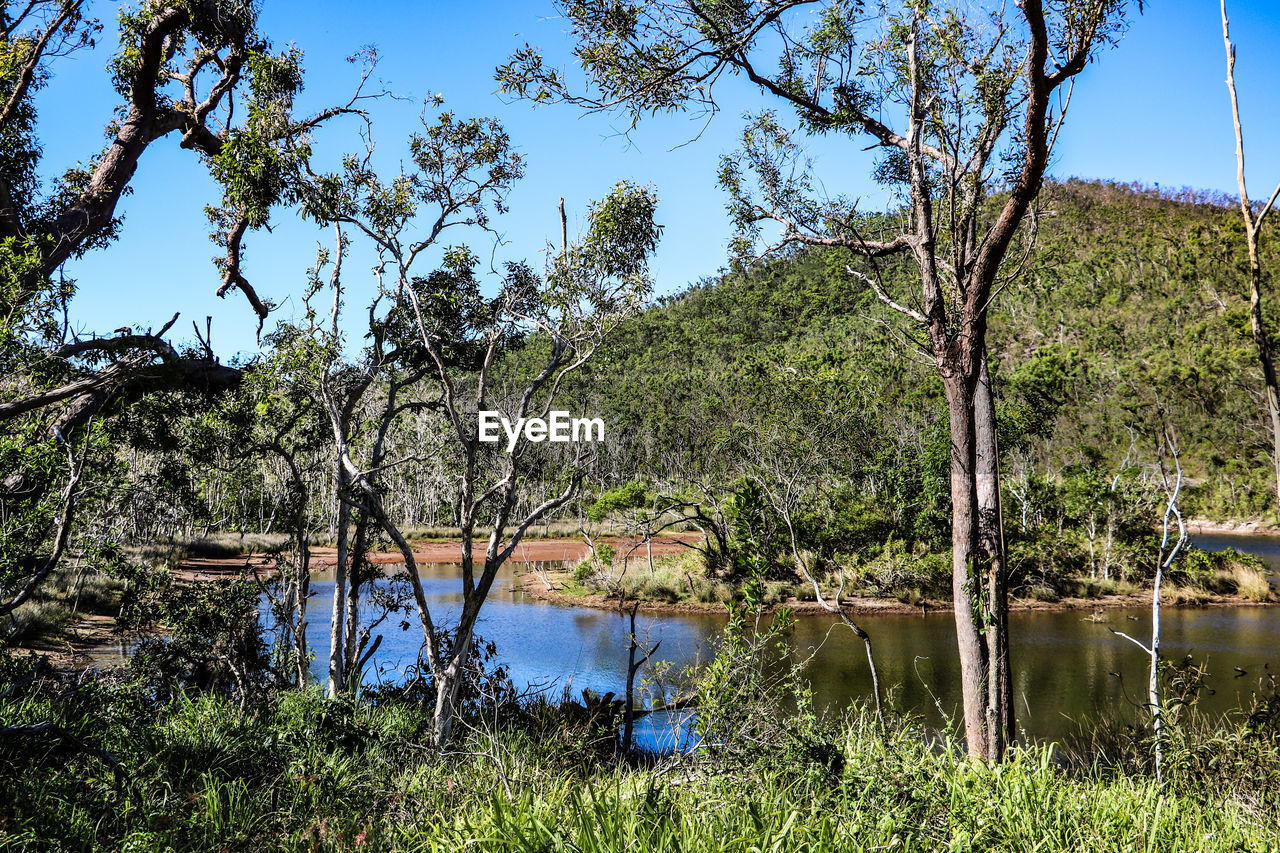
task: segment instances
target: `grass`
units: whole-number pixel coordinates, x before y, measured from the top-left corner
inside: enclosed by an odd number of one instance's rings
[[[45,600],[35,600],[21,604],[9,617],[9,624],[4,634],[7,643],[13,645],[23,645],[46,644],[62,637],[73,618],[71,609],[64,602]]]
[[[31,599],[19,607],[5,620],[0,620],[0,636],[5,644],[19,646],[47,645],[63,638],[78,616],[86,614],[115,616],[118,612],[124,584],[121,579],[97,570],[78,571],[74,567],[55,570],[36,591]]]
[[[40,591],[41,596],[66,603],[74,612],[101,615],[116,615],[125,583],[120,579],[99,571],[80,573],[73,570],[63,570],[54,573]]]
[[[153,542],[131,548],[132,554],[141,559],[169,566],[176,566],[190,558],[227,558],[253,553],[261,553],[286,545],[290,538],[285,534],[219,532],[204,537],[182,538]],[[316,539],[311,544],[321,544],[320,540]]]
[[[582,527],[577,519],[553,519],[530,527],[524,534],[524,538],[531,539],[554,538],[566,538],[583,541]],[[458,527],[444,526],[426,526],[409,528],[403,531],[409,541],[454,541],[460,539],[461,531]],[[596,538],[628,537],[632,534],[627,526],[619,522],[606,521],[598,523],[587,523],[587,531]],[[488,538],[492,528],[478,525],[473,534],[477,539]],[[678,532],[684,528],[677,526],[669,532]]]
[[[1232,568],[1231,575],[1238,595],[1250,601],[1264,602],[1272,600],[1272,589],[1265,571],[1255,566],[1237,565]]]
[[[1117,578],[1101,578],[1097,579],[1083,578],[1075,582],[1066,584],[1066,592],[1073,597],[1092,598],[1100,598],[1108,596],[1128,596],[1138,593],[1141,588],[1136,584],[1130,581]]]
[[[154,851],[261,850],[492,851],[837,851],[841,850],[1058,851],[1264,851],[1280,844],[1276,789],[1246,797],[1229,786],[1201,786],[1187,778],[1162,794],[1148,774],[1090,766],[1064,767],[1064,756],[1050,745],[1016,749],[1006,764],[993,768],[969,762],[953,744],[900,719],[881,731],[868,714],[853,713],[821,730],[831,750],[821,760],[762,748],[750,767],[723,767],[700,755],[634,764],[599,757],[564,727],[535,725],[528,714],[495,733],[474,723],[446,756],[421,746],[429,711],[394,701],[375,705],[326,700],[316,691],[282,693],[268,705],[245,712],[214,696],[182,700],[151,710],[124,685],[112,690],[99,687],[91,703],[33,697],[0,699],[0,726],[54,718],[67,734],[33,749],[0,740],[0,848]],[[1273,773],[1280,765],[1273,747],[1259,751]],[[121,762],[117,776],[101,754]]]
[[[640,551],[626,559],[619,555],[606,567],[590,558],[580,561],[574,569],[574,576],[586,591],[625,596],[628,600],[657,601],[668,603],[715,603],[733,601],[739,590],[734,584],[708,577],[699,554],[693,551],[655,556],[651,572],[645,551]],[[789,584],[773,582],[766,585],[766,605],[782,602],[792,592]]]
[[[568,538],[581,539],[581,529],[577,520],[550,520],[545,523],[532,526],[524,533],[524,538],[532,539],[547,538]],[[415,527],[403,531],[409,541],[456,541],[462,536],[460,528],[446,525]],[[490,535],[492,528],[481,526],[476,528],[473,535],[478,539],[486,538]],[[607,525],[601,526],[593,525],[593,535],[615,535],[609,532]],[[621,528],[616,535],[622,535]]]
[[[626,595],[627,599],[674,604],[691,603],[727,603],[742,598],[741,580],[709,574],[699,551],[655,557],[651,572],[644,550],[639,550],[625,563],[619,555],[606,564],[598,559],[584,559],[574,566],[568,591],[583,594]],[[839,555],[846,578],[845,598],[867,597],[896,599],[911,606],[950,599],[950,560],[917,544],[914,548],[892,539],[871,556]],[[1234,596],[1247,601],[1265,602],[1274,600],[1266,568],[1256,557],[1231,551],[1209,553],[1190,547],[1176,569],[1165,577],[1165,603],[1176,606],[1200,606]],[[1083,574],[1042,578],[1022,577],[1010,591],[1014,598],[1053,604],[1067,597],[1084,598],[1127,597],[1150,591],[1150,584],[1131,577],[1092,578]],[[765,581],[763,600],[766,606],[815,599],[812,587],[796,578]],[[821,579],[824,593],[830,595],[839,585],[838,573],[832,569]],[[774,574],[787,572],[784,566]]]

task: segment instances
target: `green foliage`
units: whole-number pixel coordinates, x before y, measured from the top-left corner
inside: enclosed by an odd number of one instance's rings
[[[158,697],[176,697],[190,692],[234,696],[243,703],[260,694],[271,679],[270,663],[259,620],[258,606],[262,587],[251,577],[194,583],[178,583],[168,571],[132,567],[125,570],[129,583],[117,623],[126,630],[153,632],[163,625],[165,635],[144,637],[131,659],[131,667],[141,682]]]
[[[700,748],[710,761],[731,766],[755,766],[764,774],[779,775],[808,772],[816,767],[838,776],[843,766],[843,755],[824,738],[804,670],[788,637],[795,621],[786,609],[769,616],[762,614],[761,587],[758,581],[745,587],[743,603],[728,605],[729,618],[714,659],[696,677],[697,716],[696,725]]]
[[[1248,335],[1242,259],[1231,239],[1235,213],[1223,199],[1098,182],[1047,184],[1044,199],[1055,215],[1041,218],[1026,279],[1000,292],[992,312],[990,341],[996,390],[1007,537],[1018,594],[1067,595],[1094,576],[1109,583],[1143,583],[1154,565],[1153,525],[1163,508],[1155,470],[1161,422],[1178,434],[1188,485],[1182,499],[1184,513],[1215,518],[1270,516],[1269,449],[1254,396],[1261,379]],[[594,389],[583,396],[610,423],[614,465],[623,472],[644,472],[645,487],[657,494],[679,493],[708,482],[736,519],[735,543],[784,572],[782,525],[747,484],[767,482],[760,459],[791,460],[791,470],[808,470],[794,508],[802,547],[826,559],[841,553],[874,560],[889,538],[938,554],[950,546],[949,435],[940,383],[889,325],[892,317],[860,283],[849,278],[835,252],[804,251],[692,286],[618,330],[593,373]],[[906,287],[915,273],[910,266],[890,260],[882,266],[887,288]],[[822,441],[836,423],[849,426],[838,441]]]
[[[1248,709],[1211,727],[1187,704],[1164,728],[1169,787],[1161,793],[1148,771],[1149,743],[1138,728],[1122,743],[1097,740],[1075,752],[1038,744],[1014,749],[1005,764],[994,768],[966,760],[958,744],[910,719],[892,719],[882,728],[868,711],[856,709],[840,719],[814,718],[804,705],[794,719],[787,708],[773,729],[724,705],[716,742],[690,754],[631,764],[589,752],[589,698],[555,704],[542,699],[474,713],[456,749],[445,755],[421,746],[430,725],[430,706],[386,696],[373,703],[324,698],[317,689],[278,692],[246,711],[217,694],[160,701],[137,682],[110,676],[67,678],[13,659],[0,661],[0,842],[14,848],[160,851],[257,850],[619,850],[638,842],[657,850],[719,851],[844,849],[1114,851],[1117,845],[1149,850],[1267,851],[1280,842],[1276,777],[1280,770],[1274,697],[1264,696]],[[707,676],[711,685],[745,688],[737,695],[776,710],[796,693],[785,662],[771,681],[729,661],[767,663],[779,629],[752,630],[748,616],[745,632]],[[1195,675],[1168,670],[1167,679],[1185,682],[1193,696]]]
[[[642,482],[632,481],[604,492],[588,508],[588,519],[594,522],[599,522],[608,518],[611,514],[626,510],[640,509],[652,502],[653,497]]]

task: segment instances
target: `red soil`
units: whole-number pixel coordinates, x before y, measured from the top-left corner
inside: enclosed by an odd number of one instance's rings
[[[264,572],[271,570],[268,559],[263,554],[246,554],[227,557],[204,557],[187,559],[176,572],[182,578],[192,580],[210,580],[237,574],[248,565]],[[587,543],[581,539],[549,538],[545,539],[525,539],[517,547],[509,560],[515,563],[579,560],[590,552]],[[414,559],[420,563],[456,563],[462,561],[461,541],[414,542]],[[656,556],[684,551],[687,545],[696,543],[701,537],[695,533],[666,534],[652,541],[652,552]],[[606,543],[614,547],[620,556],[631,550],[632,556],[647,557],[647,549],[643,542],[630,538],[608,537],[596,540],[597,546]],[[336,563],[336,548],[318,547],[311,550],[311,564],[313,569],[321,571],[333,568]],[[401,554],[393,551],[369,554],[370,561],[378,565],[402,563]],[[473,546],[473,554],[482,559],[487,540],[479,540]]]

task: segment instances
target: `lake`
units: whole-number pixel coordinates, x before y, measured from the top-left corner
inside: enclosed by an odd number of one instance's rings
[[[1113,628],[1147,642],[1150,634],[1149,608],[1098,611],[1022,611],[1009,616],[1017,722],[1032,738],[1061,740],[1100,715],[1134,716],[1145,695],[1147,656],[1133,644],[1111,632]],[[621,693],[625,682],[628,622],[616,612],[550,604],[525,595],[517,587],[513,567],[507,566],[495,583],[476,632],[494,644],[517,686],[546,685],[557,692],[570,683],[575,695],[583,688]],[[1280,607],[1165,608],[1162,613],[1162,653],[1167,660],[1178,661],[1187,655],[1209,667],[1208,688],[1201,700],[1203,709],[1217,714],[1238,707],[1269,673],[1280,673]],[[948,611],[917,615],[861,615],[857,621],[872,637],[882,683],[896,708],[909,710],[938,725],[958,714],[961,699],[953,618]],[[862,643],[830,615],[799,616],[792,642],[811,659],[808,671],[819,706],[836,709],[870,698],[870,679]],[[715,641],[727,620],[719,614],[640,614],[636,634],[662,646],[655,658],[680,666],[713,656]],[[399,630],[393,617],[380,627],[385,638],[367,680],[394,679],[416,661],[422,632],[415,616],[408,631]],[[460,609],[460,578],[455,564],[426,564],[420,569],[437,624],[451,625]],[[327,673],[328,625],[334,582],[320,574],[313,584],[309,640],[315,652],[314,673],[322,680]],[[1196,543],[1210,551],[1231,547],[1258,554],[1273,567],[1280,567],[1280,537],[1195,536]],[[657,729],[647,725],[640,737],[651,744],[666,739],[663,720],[655,718]]]

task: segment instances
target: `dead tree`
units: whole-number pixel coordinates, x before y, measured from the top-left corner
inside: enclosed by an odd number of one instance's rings
[[[1149,646],[1127,634],[1111,629],[1113,633],[1131,641],[1149,656],[1148,693],[1148,706],[1152,722],[1153,752],[1157,783],[1163,789],[1163,710],[1160,694],[1160,626],[1162,585],[1165,574],[1172,566],[1188,541],[1186,526],[1178,504],[1183,478],[1179,450],[1167,427],[1162,438],[1161,457],[1166,448],[1175,466],[1174,477],[1171,484],[1162,461],[1161,472],[1166,490],[1166,507],[1162,524],[1162,536],[1156,561],[1153,581],[1151,638]],[[1176,542],[1170,547],[1171,522],[1176,523],[1178,534]]]
[[[634,602],[628,613],[629,622],[628,643],[628,660],[623,712],[623,730],[621,748],[623,756],[630,754],[633,746],[634,724],[636,719],[635,704],[635,678],[638,672],[652,657],[660,646],[661,640],[646,648],[640,653],[641,648],[636,633],[636,618],[640,602]]]
[[[1226,83],[1230,97],[1236,145],[1237,179],[1249,266],[1249,296],[1251,331],[1264,379],[1264,396],[1271,427],[1273,475],[1277,505],[1280,509],[1280,380],[1278,380],[1271,341],[1264,315],[1263,296],[1264,278],[1260,258],[1259,243],[1263,223],[1280,194],[1279,184],[1260,211],[1256,210],[1248,195],[1245,173],[1245,158],[1243,132],[1234,73],[1236,50],[1229,37],[1229,25],[1225,0],[1221,0],[1221,12],[1223,36],[1227,59]]]

